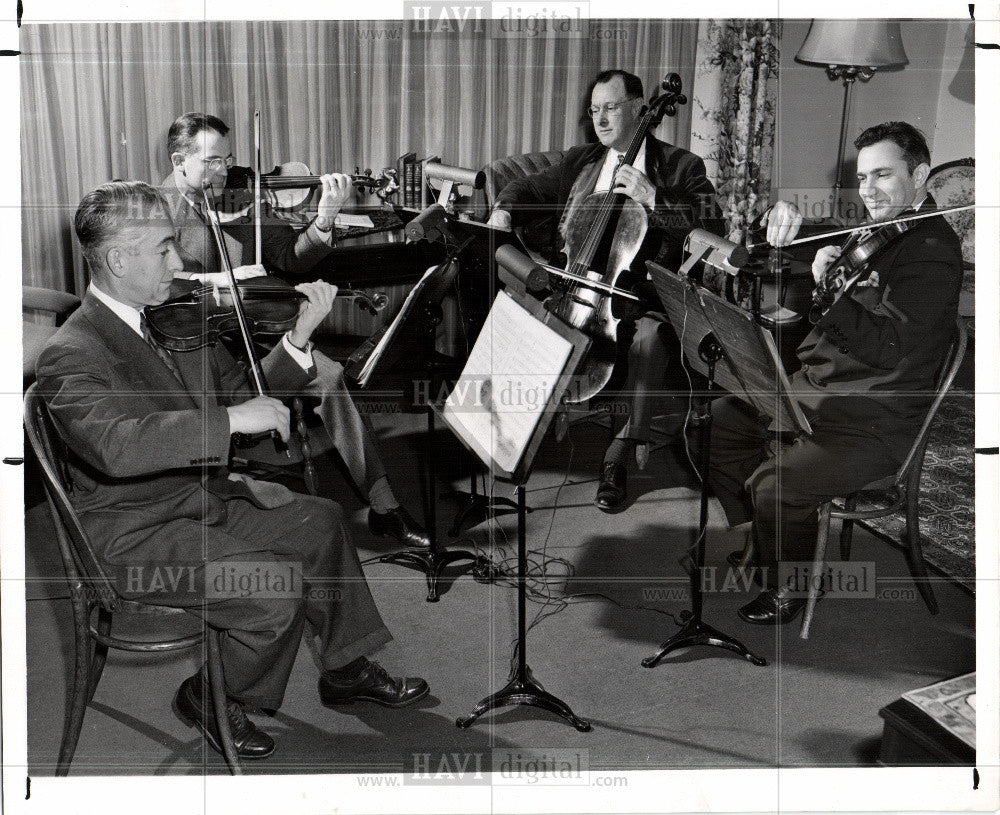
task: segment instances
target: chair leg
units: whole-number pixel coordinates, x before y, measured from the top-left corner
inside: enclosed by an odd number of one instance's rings
[[[72,689],[69,701],[69,709],[66,720],[56,768],[56,776],[67,776],[79,738],[88,702],[90,686],[90,663],[91,641],[89,623],[91,607],[85,595],[85,587],[79,583],[71,586],[71,595],[74,623],[75,657],[75,669]]]
[[[919,467],[916,471],[916,477],[907,484],[906,505],[906,519],[907,559],[911,574],[922,597],[930,613],[937,614],[939,610],[929,579],[922,553],[922,546],[920,540],[918,504],[919,490]]]
[[[207,650],[207,672],[219,739],[227,763],[232,775],[242,775],[242,770],[233,740],[230,723],[227,713],[227,702],[224,683],[224,676],[220,650],[220,640],[222,633],[206,626],[205,634]]]
[[[820,590],[830,523],[831,503],[827,502],[819,508],[819,520],[813,565],[809,575],[809,584],[807,601],[800,631],[800,638],[807,639]]]
[[[94,651],[90,668],[89,677],[87,703],[92,701],[103,672],[108,652],[108,646],[95,642]],[[98,611],[97,631],[103,636],[109,636],[112,628],[112,613],[101,606]]]
[[[842,561],[850,561],[854,522],[852,519],[844,518],[842,522],[842,527],[840,535],[840,553]],[[856,494],[851,494],[845,500],[845,510],[849,512],[855,511],[858,503],[858,498]]]

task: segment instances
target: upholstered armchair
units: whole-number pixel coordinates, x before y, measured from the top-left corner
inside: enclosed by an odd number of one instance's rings
[[[972,157],[944,163],[932,169],[926,186],[940,209],[975,203],[975,163]],[[959,304],[959,315],[971,320],[974,316],[975,224],[974,209],[944,215],[961,241],[965,272]]]
[[[553,150],[512,156],[492,162],[485,167],[487,207],[491,209],[498,195],[509,183],[559,163],[565,154],[563,150]],[[553,248],[551,244],[556,214],[541,214],[517,229],[526,245],[546,257],[551,256]]]

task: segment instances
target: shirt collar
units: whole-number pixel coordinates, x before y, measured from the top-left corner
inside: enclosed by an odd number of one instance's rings
[[[640,147],[635,160],[631,164],[645,174],[646,144],[644,140]],[[615,167],[618,162],[619,156],[624,155],[624,151],[620,151],[608,148],[605,163]]]
[[[140,311],[133,307],[125,304],[117,300],[101,290],[92,281],[89,286],[90,292],[120,318],[124,322],[141,337],[142,336],[141,325],[141,315]]]

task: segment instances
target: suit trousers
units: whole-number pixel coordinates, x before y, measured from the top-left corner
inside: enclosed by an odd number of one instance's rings
[[[227,693],[235,699],[269,709],[279,708],[306,622],[324,670],[338,668],[391,640],[365,579],[355,547],[349,537],[340,505],[326,499],[297,495],[289,504],[264,511],[245,499],[225,501],[226,518],[210,526],[185,517],[133,536],[128,551],[113,564],[118,582],[124,580],[124,593],[150,603],[183,608],[224,633],[221,648]]]
[[[731,526],[753,519],[755,536],[768,587],[777,588],[779,562],[811,562],[818,529],[818,508],[828,500],[857,491],[872,481],[894,474],[901,463],[897,453],[883,443],[881,435],[864,433],[857,428],[838,427],[836,422],[814,422],[813,435],[778,438],[767,429],[770,421],[745,402],[731,395],[712,401],[710,483],[725,512]]]
[[[680,344],[666,314],[659,312],[648,312],[637,320],[628,353],[628,373],[625,388],[630,401],[629,419],[618,434],[618,438],[629,438],[643,444],[649,440],[651,422],[668,393],[671,384],[668,372],[672,363],[680,359]],[[627,341],[626,332],[620,332],[621,339]],[[677,385],[686,389],[686,385]]]
[[[373,484],[386,475],[385,469],[374,443],[369,422],[361,416],[353,399],[346,386],[343,366],[320,352],[313,351],[313,357],[317,375],[307,387],[307,392],[321,400],[314,412],[321,420],[355,485],[367,496]]]

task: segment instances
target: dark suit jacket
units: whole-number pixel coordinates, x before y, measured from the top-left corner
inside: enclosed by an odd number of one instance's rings
[[[645,173],[656,188],[655,208],[648,213],[649,229],[639,260],[652,259],[675,271],[680,265],[684,238],[694,228],[701,227],[722,235],[724,230],[715,201],[715,191],[707,177],[704,162],[696,154],[647,136]],[[515,227],[545,208],[555,209],[561,214],[566,205],[576,178],[584,171],[594,171],[594,184],[608,150],[600,142],[571,148],[560,163],[507,185],[498,195],[494,207],[510,211]],[[633,263],[632,269],[645,268]],[[553,245],[560,246],[560,241],[554,240]]]
[[[335,231],[331,232],[329,242],[316,241],[308,229],[296,230],[289,223],[265,212],[262,222],[262,261],[268,271],[290,275],[305,274],[330,252]],[[178,233],[181,254],[186,272],[215,272],[221,269],[218,252],[209,227],[180,193],[171,175],[160,184],[159,190],[167,201],[170,216]],[[254,229],[252,217],[244,216],[223,225],[223,231],[230,258],[234,266],[254,264]]]
[[[954,334],[962,275],[962,258],[959,240],[942,216],[917,221],[905,232],[872,257],[865,271],[821,318],[796,352],[803,366],[792,378],[792,386],[810,421],[835,424],[845,432],[876,432],[895,441],[898,448],[908,448],[930,403],[940,365]],[[933,198],[928,196],[920,212],[936,209]]]
[[[245,372],[219,344],[207,349],[173,355],[184,381],[182,385],[148,344],[90,292],[81,305],[46,345],[37,363],[37,386],[71,452],[72,500],[101,555],[109,561],[120,555],[119,540],[139,530],[162,526],[182,517],[215,524],[225,517],[225,500],[236,497],[256,499],[253,488],[228,480],[226,466],[231,438],[226,406],[250,399]],[[261,362],[273,392],[300,390],[311,377],[279,346]],[[265,495],[272,485],[261,485]]]

